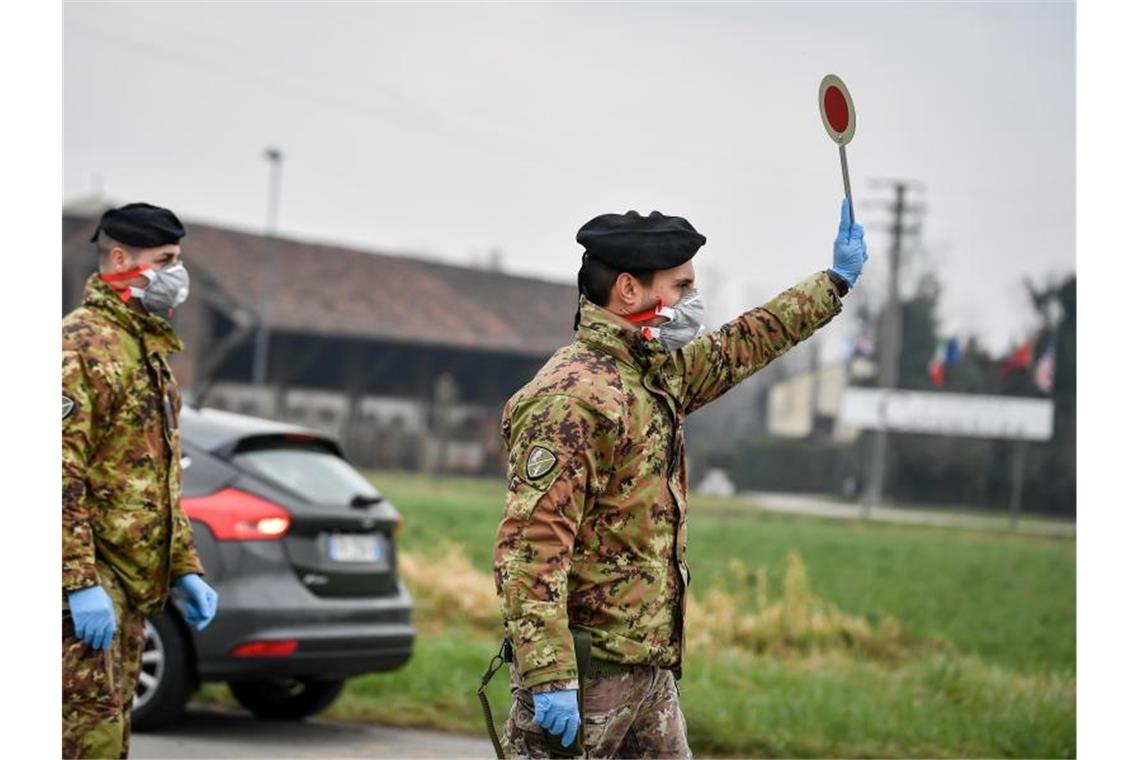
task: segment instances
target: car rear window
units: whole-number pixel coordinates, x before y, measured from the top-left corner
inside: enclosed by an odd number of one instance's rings
[[[378,501],[381,497],[372,484],[346,461],[324,449],[301,447],[259,448],[237,453],[232,456],[233,464],[281,486],[314,503],[338,505],[348,505],[357,497]]]

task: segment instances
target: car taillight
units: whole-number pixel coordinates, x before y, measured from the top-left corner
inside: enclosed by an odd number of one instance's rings
[[[239,645],[232,650],[231,655],[237,657],[281,657],[291,655],[298,647],[298,640],[268,640],[249,642]]]
[[[287,511],[273,503],[237,489],[227,488],[206,496],[182,498],[181,504],[188,517],[205,523],[218,540],[275,540],[284,536],[290,527],[291,517]]]

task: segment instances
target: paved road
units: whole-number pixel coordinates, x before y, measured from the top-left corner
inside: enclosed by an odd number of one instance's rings
[[[917,509],[903,509],[877,505],[872,511],[871,520],[882,522],[926,525],[984,531],[1009,532],[1009,518],[1000,514],[968,514]],[[762,510],[767,511],[855,520],[860,518],[862,507],[858,504],[805,494],[747,492],[739,495]],[[1074,537],[1076,533],[1076,523],[1022,517],[1016,532],[1028,534],[1058,537]]]
[[[259,720],[247,714],[193,706],[181,722],[161,733],[134,734],[131,739],[131,758],[137,758],[306,758],[312,757],[331,758],[380,757],[418,758],[493,758],[494,754],[489,741],[466,736],[428,731],[310,719],[302,722]]]

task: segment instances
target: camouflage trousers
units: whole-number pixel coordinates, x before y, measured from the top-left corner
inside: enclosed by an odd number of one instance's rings
[[[672,671],[647,666],[628,673],[581,678],[583,710],[582,732],[587,757],[652,758],[692,758],[687,741],[685,720],[680,707],[679,692]],[[550,758],[544,730],[533,722],[533,701],[530,691],[521,687],[513,665],[511,671],[513,703],[501,737],[504,753],[508,757]]]
[[[109,650],[95,650],[76,637],[70,611],[63,609],[62,664],[62,757],[67,758],[126,758],[128,754],[130,729],[130,711],[141,667],[141,659],[144,642],[144,616],[127,605],[121,590],[100,573],[104,588],[114,602],[117,629]]]

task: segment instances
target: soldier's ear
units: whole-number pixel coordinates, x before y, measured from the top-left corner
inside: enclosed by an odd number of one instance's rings
[[[134,268],[143,263],[143,256],[139,251],[124,247],[116,246],[112,251],[112,257],[117,256],[117,259],[113,259],[114,263],[114,271],[119,272],[125,272]]]
[[[116,245],[111,248],[108,255],[108,259],[112,273],[116,273],[126,271],[129,267],[130,256],[128,252],[120,246]]]
[[[640,293],[641,285],[633,275],[627,272],[621,272],[616,279],[611,296],[611,306],[622,314],[629,313],[643,300]]]

